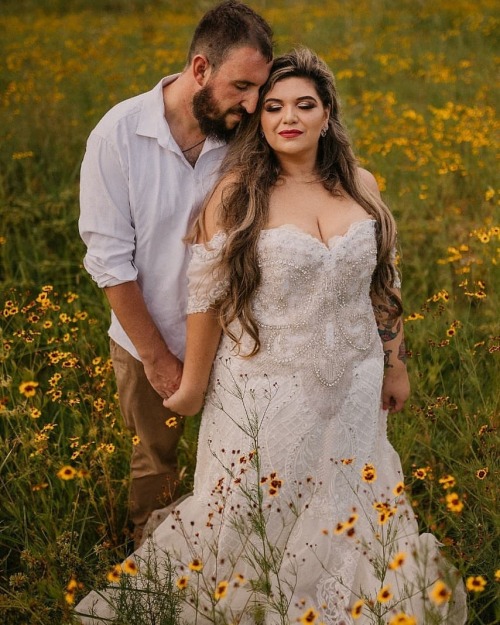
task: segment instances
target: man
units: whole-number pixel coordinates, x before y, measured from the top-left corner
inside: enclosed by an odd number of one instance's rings
[[[166,420],[173,415],[161,403],[179,387],[185,343],[185,313],[187,297],[186,270],[188,255],[183,239],[204,197],[213,185],[225,148],[243,117],[254,113],[260,88],[267,78],[272,60],[272,33],[268,24],[249,7],[235,0],[227,0],[210,10],[196,28],[189,51],[187,65],[180,74],[163,78],[153,90],[118,104],[106,114],[90,135],[81,171],[81,200],[80,233],[87,247],[84,265],[98,285],[104,289],[112,309],[110,326],[111,352],[124,422],[140,442],[134,446],[131,463],[130,515],[137,547],[150,512],[174,499],[177,479],[176,448],[182,429],[166,427]]]

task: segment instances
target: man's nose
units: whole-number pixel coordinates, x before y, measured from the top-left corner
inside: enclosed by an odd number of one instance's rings
[[[256,92],[248,93],[244,99],[241,103],[241,106],[245,109],[248,114],[253,114],[256,109],[259,96],[258,90],[254,91]]]

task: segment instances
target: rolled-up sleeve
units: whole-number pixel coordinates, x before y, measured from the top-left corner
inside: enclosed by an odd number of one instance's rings
[[[112,286],[137,279],[137,269],[134,263],[136,236],[130,206],[127,164],[122,161],[118,152],[112,142],[94,133],[89,138],[81,169],[80,190],[80,213],[79,226],[80,234],[87,248],[83,263],[86,269],[100,288]]]

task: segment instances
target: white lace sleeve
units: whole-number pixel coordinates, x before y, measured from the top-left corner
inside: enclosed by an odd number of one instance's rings
[[[187,271],[188,283],[188,297],[187,314],[205,312],[218,301],[228,288],[228,281],[221,276],[217,269],[217,265],[223,245],[227,237],[224,232],[217,232],[210,241],[204,244],[193,244],[192,249],[192,257]]]

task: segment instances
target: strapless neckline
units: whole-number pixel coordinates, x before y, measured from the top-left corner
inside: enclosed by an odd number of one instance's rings
[[[371,229],[376,222],[374,219],[365,219],[351,223],[346,231],[346,232],[340,235],[334,235],[325,242],[314,235],[293,224],[289,223],[274,227],[261,230],[261,237],[272,236],[274,232],[284,231],[288,231],[298,235],[312,240],[322,247],[328,250],[332,249],[336,244],[353,236],[358,230],[366,228],[366,224],[370,224]]]

